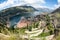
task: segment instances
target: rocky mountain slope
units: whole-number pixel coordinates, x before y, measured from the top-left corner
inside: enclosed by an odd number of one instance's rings
[[[60,14],[60,7],[58,8],[51,13],[54,13],[59,12]]]
[[[20,15],[20,13],[29,12],[33,12],[37,10],[31,6],[17,6],[15,7],[7,8],[7,9],[0,11],[0,16],[7,16],[11,15],[9,16],[15,15],[19,13]]]
[[[52,9],[44,8],[38,8],[37,10],[44,13],[49,13],[53,11]]]
[[[25,13],[27,13],[36,11],[38,10],[31,6],[15,6],[17,7],[13,7],[5,9],[1,11],[0,12],[0,21],[1,23],[0,24],[4,24],[3,23],[5,24],[8,19],[14,16],[19,15]]]

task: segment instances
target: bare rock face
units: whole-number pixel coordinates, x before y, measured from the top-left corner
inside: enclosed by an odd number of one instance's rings
[[[49,35],[51,36],[47,36],[46,39],[47,40],[52,40],[54,36],[55,35]]]
[[[42,20],[42,21],[39,22],[39,26],[37,27],[42,28],[46,26],[46,22]]]
[[[21,28],[28,27],[26,26],[31,24],[31,21],[28,21],[26,18],[22,17],[21,16],[21,20],[17,23],[17,28]]]

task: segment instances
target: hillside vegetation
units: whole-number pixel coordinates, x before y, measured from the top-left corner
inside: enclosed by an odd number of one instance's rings
[[[0,33],[1,33],[0,38],[1,40],[35,40],[36,39],[37,40],[38,39],[46,40],[47,39],[47,40],[50,39],[51,40],[52,39],[52,40],[60,40],[60,8],[56,9],[56,10],[49,14],[41,14],[41,15],[38,15],[36,17],[33,18],[37,18],[37,20],[33,19],[33,20],[30,20],[32,22],[31,25],[28,25],[25,27],[24,28],[20,28],[20,29],[19,28],[14,28],[14,26],[12,28],[8,28],[6,27],[6,21],[4,19],[1,18],[2,17],[4,18],[9,13],[9,16],[11,12],[11,15],[14,13],[14,14],[18,12],[21,12],[22,13],[24,11],[24,12],[27,12],[26,10],[28,10],[28,12],[30,11],[29,7],[26,7],[24,8],[25,10],[23,10],[23,8],[22,7],[20,8],[20,7],[14,7],[14,8],[11,8],[11,10],[10,9],[7,9],[7,11],[6,10],[2,12],[1,12],[2,14],[0,18],[2,19],[2,20],[0,20]],[[5,11],[7,14],[6,15],[4,15]],[[53,35],[52,37],[51,35]],[[26,8],[28,8],[26,9]],[[15,10],[17,10],[15,11]],[[1,24],[1,23],[3,23]],[[32,34],[34,34],[32,35]],[[33,9],[32,10],[33,10]],[[31,11],[32,12],[32,11]],[[3,15],[3,16],[2,16]],[[3,21],[2,20],[3,20]],[[42,31],[41,31],[42,30]],[[6,37],[6,38],[5,38]]]

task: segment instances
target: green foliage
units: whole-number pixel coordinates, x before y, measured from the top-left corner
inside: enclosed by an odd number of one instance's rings
[[[38,37],[45,37],[50,35],[50,32],[45,32],[47,33],[42,32]]]
[[[50,23],[47,28],[49,29],[47,30],[50,30],[51,35],[53,32],[54,34],[54,28],[51,23]]]
[[[49,23],[50,22],[50,18],[48,14],[46,15],[46,19]]]
[[[54,29],[51,23],[50,22],[50,26],[49,24],[47,28],[50,30],[54,30]]]
[[[27,29],[30,31],[32,31],[32,28],[38,28],[39,22],[35,22],[31,25],[27,26]]]
[[[36,22],[35,24],[36,28],[38,28],[39,22]]]
[[[32,31],[32,27],[31,24],[28,28],[29,31]]]
[[[33,29],[34,28],[38,28],[39,22],[34,22],[34,24],[32,24]]]
[[[10,35],[12,36],[8,39],[11,40],[16,40],[16,36]]]
[[[21,34],[25,34],[25,29],[23,28],[21,29],[20,29],[17,31]]]
[[[1,33],[7,35],[11,36],[8,38],[6,38],[0,37],[0,39],[5,40],[22,40],[24,39],[20,38],[20,35],[24,34],[25,30],[24,28],[11,30],[12,29],[9,29],[5,28],[1,30]]]
[[[46,40],[45,36],[42,40]]]
[[[56,38],[56,40],[60,40],[60,32],[59,34]]]
[[[50,23],[50,19],[49,15],[46,15],[47,23],[46,21],[48,30],[50,30],[51,34],[54,33],[54,28],[51,22]]]

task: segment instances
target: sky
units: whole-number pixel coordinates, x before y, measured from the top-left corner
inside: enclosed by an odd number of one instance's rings
[[[1,10],[12,7],[17,6],[25,5],[32,6],[36,8],[44,8],[55,9],[59,7],[60,5],[60,0],[0,0],[0,10]]]

